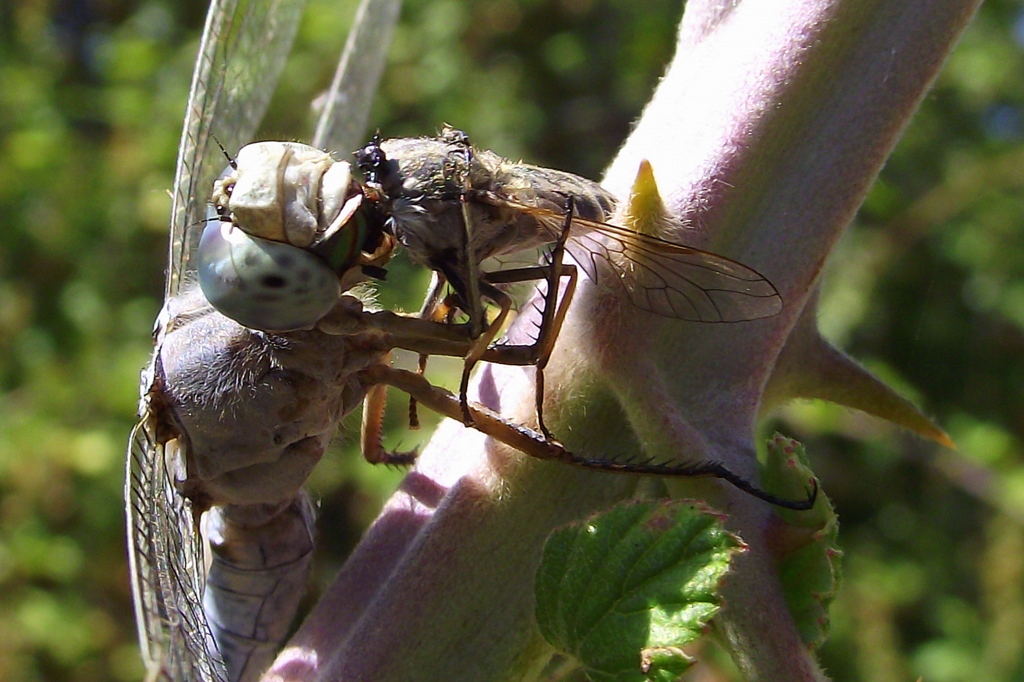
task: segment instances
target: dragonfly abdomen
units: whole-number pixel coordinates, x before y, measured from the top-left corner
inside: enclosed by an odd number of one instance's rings
[[[259,679],[273,660],[289,633],[289,628],[305,591],[314,547],[315,513],[307,495],[301,492],[285,503],[277,505],[231,505],[211,509],[205,520],[205,530],[211,546],[212,555],[203,602],[214,638],[225,661],[230,679],[240,681]]]

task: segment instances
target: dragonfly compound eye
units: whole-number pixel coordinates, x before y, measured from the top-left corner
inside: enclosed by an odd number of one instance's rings
[[[337,276],[326,264],[313,254],[293,246],[250,236],[225,221],[211,220],[206,226],[199,245],[196,265],[200,287],[210,304],[221,313],[247,327],[264,331],[289,331],[311,327],[333,307],[341,292]]]

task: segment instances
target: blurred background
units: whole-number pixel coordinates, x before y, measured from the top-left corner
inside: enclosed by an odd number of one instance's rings
[[[989,0],[963,39],[832,259],[825,278],[820,322],[826,335],[912,397],[949,432],[961,450],[949,452],[849,410],[815,403],[793,404],[767,426],[802,440],[840,516],[846,575],[832,612],[833,634],[820,656],[835,680],[1024,681],[1024,238],[1024,2]],[[206,7],[197,0],[10,0],[0,4],[0,633],[0,680],[139,680],[141,673],[127,579],[122,500],[124,450],[137,407],[139,371],[151,350],[150,330],[161,303],[171,186],[185,100]],[[446,121],[467,131],[475,143],[509,156],[599,179],[671,55],[681,3],[671,0],[407,0],[371,123],[387,136],[432,134]],[[363,463],[356,449],[357,421],[349,420],[310,482],[322,505],[317,581],[328,580],[402,474]],[[353,0],[311,0],[295,49],[260,137],[308,140],[313,123],[308,104],[328,84],[356,4]],[[416,309],[427,274],[399,261],[380,297],[388,305]],[[406,448],[429,435],[408,433],[399,408],[389,442]],[[702,680],[733,679],[714,654]]]

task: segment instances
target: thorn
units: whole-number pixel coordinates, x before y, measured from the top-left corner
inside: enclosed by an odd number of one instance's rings
[[[648,159],[642,159],[640,164],[627,201],[622,223],[631,229],[639,233],[654,237],[659,237],[663,231],[663,226],[668,222],[672,221],[659,192],[652,167]]]
[[[956,446],[948,434],[916,406],[853,359],[821,337],[816,324],[816,299],[811,300],[794,328],[777,362],[765,393],[775,393],[775,402],[797,398],[821,399],[858,410],[890,422],[954,450]]]

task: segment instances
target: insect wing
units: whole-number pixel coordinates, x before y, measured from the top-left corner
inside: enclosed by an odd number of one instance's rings
[[[401,0],[363,0],[358,8],[353,28],[350,32],[331,86],[322,100],[323,104],[312,145],[323,150],[347,153],[361,146],[371,107],[384,67],[394,28],[401,10]]]
[[[306,0],[215,0],[209,10],[192,81],[180,145],[173,193],[166,296],[175,296],[192,268],[189,261],[202,233],[200,222],[204,220],[214,181],[226,166],[227,160],[217,143],[232,154],[251,140],[264,114],[292,45]]]
[[[739,322],[773,316],[782,310],[782,300],[777,290],[764,276],[747,266],[722,256],[681,245],[610,224],[574,217],[566,250],[592,280],[603,285],[620,287],[634,306],[665,317],[706,323]],[[514,209],[532,215],[551,236],[551,241],[558,239],[564,224],[564,215],[552,210],[521,204],[494,194],[489,194],[482,198],[489,203]]]
[[[579,218],[573,220],[572,236],[565,248],[588,276],[600,282],[613,279],[624,288],[631,302],[637,307],[665,317],[709,323],[746,321],[774,316],[782,310],[782,299],[773,285],[760,273],[736,261],[709,252],[687,247],[605,223],[599,223]],[[613,273],[610,277],[598,274],[604,265]]]
[[[165,469],[165,446],[159,442],[157,418],[148,414],[134,429],[130,438],[126,490],[130,565],[134,600],[142,654],[147,671],[147,680],[188,680],[226,682],[227,676],[202,608],[204,569],[201,538],[194,528],[194,520],[190,503],[167,484],[170,474]]]
[[[143,376],[139,423],[133,431],[129,445],[126,490],[129,562],[139,635],[148,679],[220,681],[227,679],[201,607],[205,572],[201,540],[189,502],[178,493],[167,466],[180,466],[185,454],[178,450],[188,445],[181,439],[164,443],[166,434],[159,433],[163,419],[150,398],[166,320],[163,314],[158,322],[155,356]],[[167,300],[176,295],[189,275],[189,259],[202,230],[189,228],[204,218],[213,183],[226,163],[216,141],[233,151],[249,140],[263,115],[293,40],[305,2],[296,0],[214,0],[208,13],[192,82],[179,151],[173,194],[168,267],[165,292]]]

